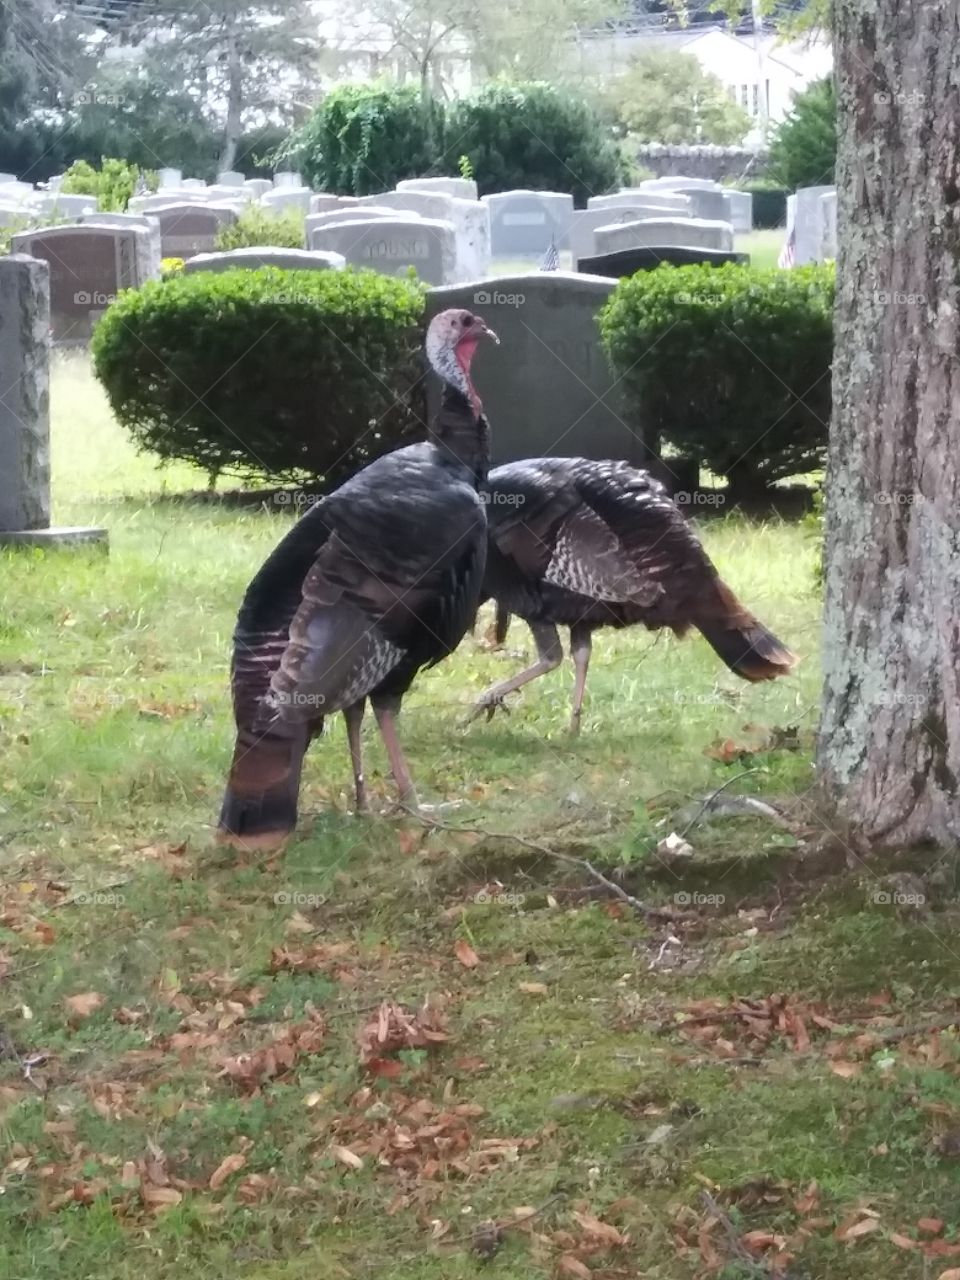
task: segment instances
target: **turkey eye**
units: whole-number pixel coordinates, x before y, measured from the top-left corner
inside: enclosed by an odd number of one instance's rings
[[[466,327],[470,326],[473,322],[473,317],[468,315],[463,320],[463,326]]]

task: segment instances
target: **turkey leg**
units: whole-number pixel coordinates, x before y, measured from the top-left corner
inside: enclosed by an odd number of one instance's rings
[[[499,707],[507,710],[503,700],[505,696],[533,680],[557,668],[562,663],[563,651],[556,627],[546,623],[529,623],[538,653],[539,660],[513,677],[490,686],[478,699],[466,722],[470,722],[485,712],[489,721]]]
[[[365,711],[365,699],[360,701],[344,709],[343,713],[346,724],[355,790],[355,809],[357,814],[369,814],[369,803],[362,761],[361,727]]]
[[[399,803],[402,808],[416,809],[418,805],[417,794],[396,731],[395,716],[400,706],[395,707],[374,703],[374,714],[387,752],[391,770],[399,792]]]
[[[586,680],[592,649],[592,640],[591,629],[582,623],[570,627],[570,651],[575,667],[575,681],[571,712],[570,733],[575,737],[580,731],[582,706],[584,697]]]

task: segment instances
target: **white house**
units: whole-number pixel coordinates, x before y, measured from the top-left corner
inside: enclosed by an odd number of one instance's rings
[[[831,45],[821,37],[783,43],[774,32],[763,32],[756,43],[753,36],[744,36],[716,24],[674,29],[624,26],[579,32],[571,50],[581,76],[607,79],[625,73],[638,53],[650,50],[670,50],[693,54],[705,70],[720,79],[730,94],[760,125],[764,117],[773,124],[788,114],[795,93],[830,72],[833,63]]]

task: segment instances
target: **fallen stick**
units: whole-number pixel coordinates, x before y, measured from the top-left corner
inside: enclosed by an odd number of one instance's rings
[[[508,840],[530,849],[544,856],[584,870],[599,884],[639,914],[658,921],[681,922],[693,920],[698,917],[690,913],[675,911],[666,907],[653,907],[631,895],[596,869],[589,860],[562,853],[538,842],[510,833],[497,832],[478,827],[454,826],[415,814],[425,826],[457,834],[476,834],[492,839]]]

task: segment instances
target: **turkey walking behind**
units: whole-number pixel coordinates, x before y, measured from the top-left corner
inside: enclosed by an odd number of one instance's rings
[[[560,665],[563,654],[557,627],[568,626],[575,674],[570,730],[578,732],[594,629],[641,624],[650,629],[669,627],[680,637],[695,626],[733,673],[751,682],[785,676],[796,662],[795,656],[738,601],[661,485],[648,474],[622,462],[567,458],[539,458],[510,463],[490,471],[488,479],[489,546],[483,596],[497,602],[497,640],[503,642],[511,612],[528,622],[537,647],[537,661],[513,677],[487,688],[472,713],[492,715],[506,695]]]

